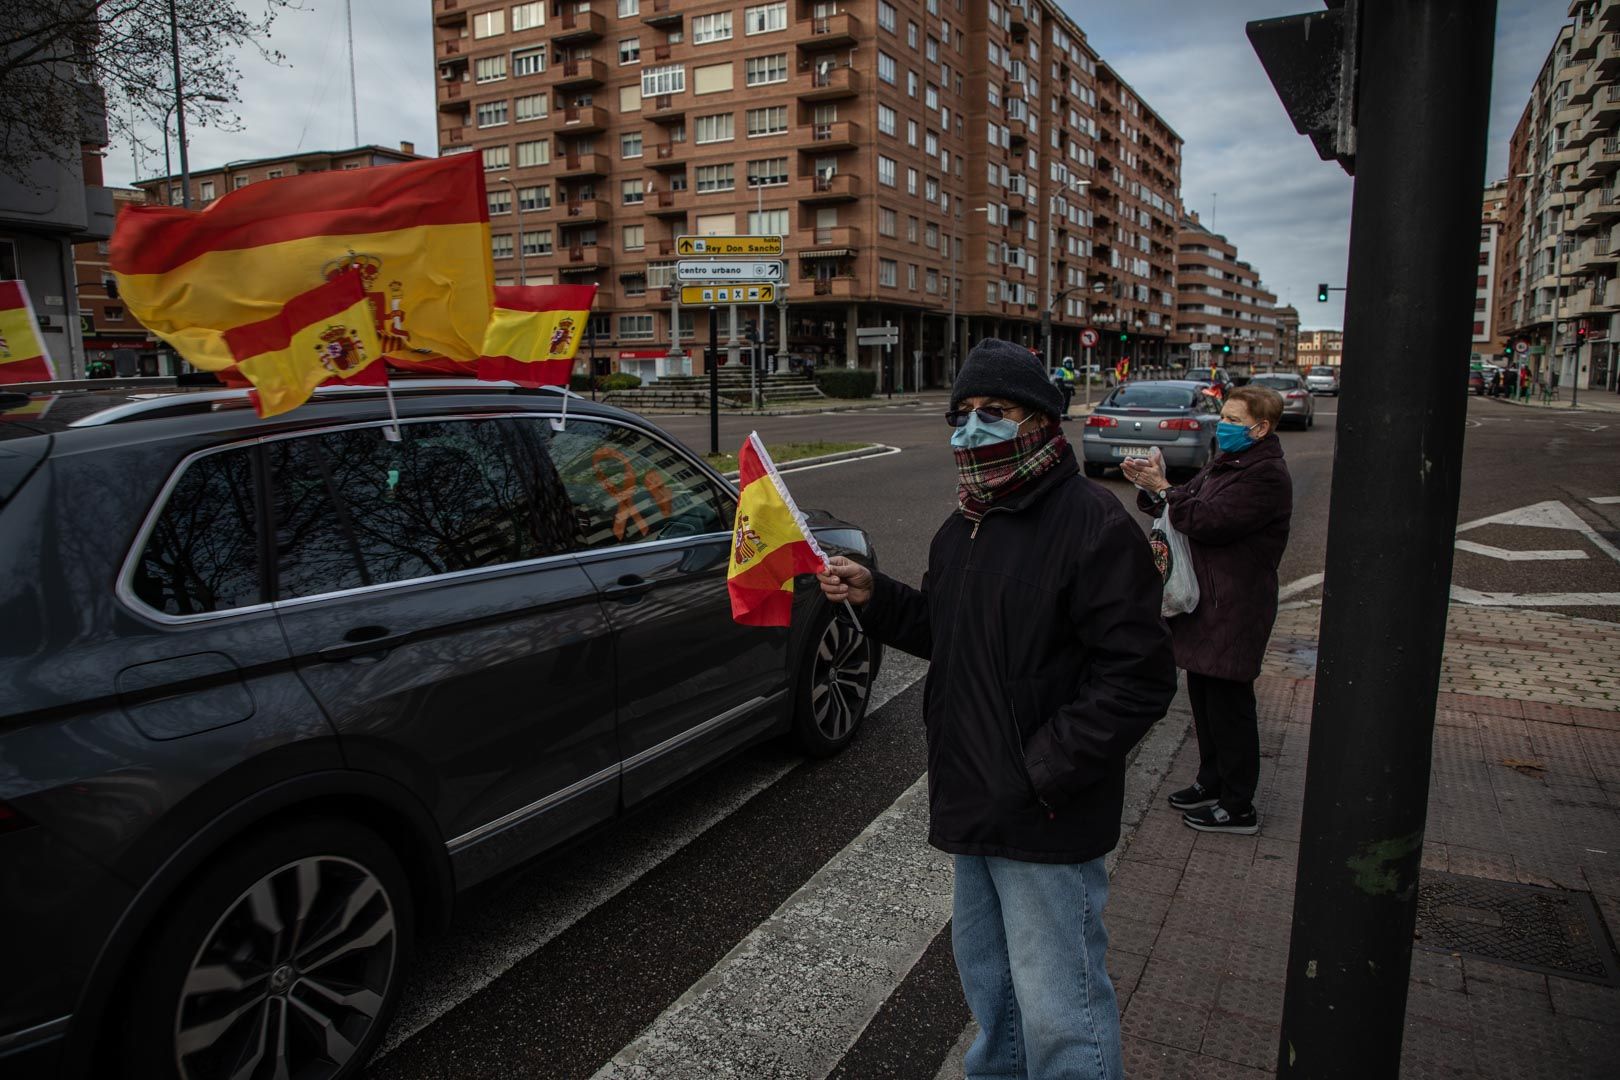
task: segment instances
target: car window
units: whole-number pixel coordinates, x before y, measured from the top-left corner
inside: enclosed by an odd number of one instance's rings
[[[541,423],[529,419],[490,418],[403,424],[400,442],[387,441],[380,427],[346,429],[278,441],[267,446],[274,487],[274,535],[277,596],[285,599],[504,564],[564,553],[577,546],[579,530],[561,483],[540,442]]]
[[[1325,376],[1331,376],[1335,374],[1336,369],[1326,366],[1313,367],[1310,371],[1310,375]]]
[[[1251,384],[1278,390],[1296,389],[1300,382],[1297,376],[1257,376],[1251,380]]]
[[[1126,408],[1185,408],[1193,405],[1198,393],[1194,390],[1186,387],[1144,383],[1140,384],[1128,384],[1115,390],[1108,403],[1110,406]]]
[[[176,616],[203,614],[256,604],[263,600],[259,566],[251,449],[243,448],[212,453],[191,461],[174,485],[134,566],[130,585],[136,597],[157,611]]]
[[[726,532],[731,528],[735,511],[733,500],[683,453],[637,430],[616,423],[570,420],[565,431],[546,433],[551,456],[581,523],[583,546],[593,549],[624,543]]]

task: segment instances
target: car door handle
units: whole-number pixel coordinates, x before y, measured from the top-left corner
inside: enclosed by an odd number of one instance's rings
[[[374,662],[391,649],[409,640],[410,634],[391,634],[386,627],[369,625],[351,628],[343,637],[343,643],[322,648],[317,655],[324,662],[338,662],[346,660],[363,660],[367,662]]]
[[[628,601],[636,599],[648,592],[655,586],[655,582],[635,574],[627,574],[620,577],[615,584],[604,587],[601,591],[604,598],[615,600]]]

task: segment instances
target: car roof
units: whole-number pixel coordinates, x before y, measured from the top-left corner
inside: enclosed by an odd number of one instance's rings
[[[1132,387],[1149,385],[1154,386],[1171,386],[1192,389],[1197,389],[1211,385],[1207,380],[1175,379],[1154,379],[1150,380],[1138,379],[1124,383],[1114,389],[1115,393]]]

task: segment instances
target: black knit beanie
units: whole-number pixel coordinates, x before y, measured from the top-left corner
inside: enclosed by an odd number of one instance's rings
[[[1029,348],[1004,340],[988,338],[973,346],[957,376],[951,391],[951,406],[954,410],[964,398],[979,396],[996,397],[1054,417],[1063,413],[1063,396]]]

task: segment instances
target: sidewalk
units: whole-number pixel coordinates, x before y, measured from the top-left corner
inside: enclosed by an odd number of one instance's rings
[[[1543,410],[1586,411],[1620,413],[1620,397],[1610,391],[1601,389],[1593,389],[1580,392],[1577,404],[1572,407],[1568,394],[1561,390],[1561,399],[1545,403],[1537,395],[1528,400],[1504,397],[1486,400],[1493,400],[1516,406]]]
[[[1262,833],[1254,838],[1193,833],[1164,800],[1196,771],[1196,743],[1189,739],[1120,859],[1108,908],[1111,965],[1120,994],[1127,1073],[1133,1080],[1271,1077],[1278,1043],[1312,701],[1319,606],[1314,603],[1281,613],[1258,689],[1263,761],[1259,799]],[[1465,908],[1491,922],[1490,901],[1439,892],[1479,878],[1591,894],[1611,935],[1620,930],[1620,625],[1545,613],[1452,606],[1438,711],[1424,870],[1462,877],[1424,879],[1440,915]],[[1620,989],[1419,944],[1413,959],[1402,1077],[1609,1078],[1620,1076]],[[1478,924],[1419,921],[1429,946]],[[1577,967],[1582,940],[1573,940],[1565,958],[1545,950],[1538,961]]]

